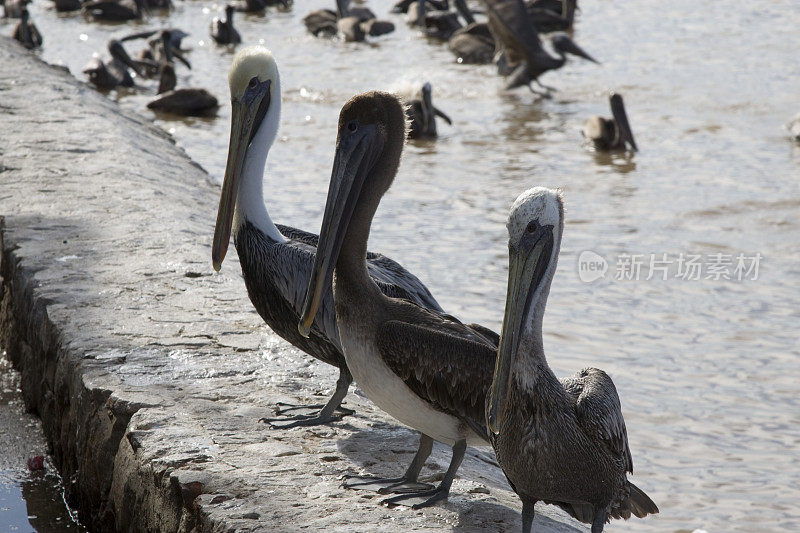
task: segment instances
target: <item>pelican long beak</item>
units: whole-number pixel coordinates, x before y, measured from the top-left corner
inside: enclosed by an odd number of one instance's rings
[[[564,52],[572,54],[576,56],[581,57],[589,61],[599,64],[600,63],[569,38],[565,38],[561,46]]]
[[[610,98],[610,103],[613,117],[616,123],[620,137],[624,144],[626,142],[631,146],[634,151],[638,151],[629,123],[623,101],[622,96],[616,93],[613,93]]]
[[[517,247],[509,246],[509,273],[506,306],[498,356],[496,362],[493,380],[490,391],[490,402],[487,414],[487,424],[494,435],[499,433],[508,403],[513,370],[518,356],[520,340],[524,332],[525,325],[530,319],[530,313],[535,303],[534,298],[543,282],[551,259],[554,240],[551,226],[545,226],[528,239],[528,244]]]
[[[253,138],[270,105],[270,94],[271,79],[260,83],[254,92],[248,93],[241,97],[235,97],[231,99],[232,112],[231,129],[227,162],[220,200],[212,247],[212,262],[214,270],[219,271],[226,254],[230,239],[232,222],[238,193],[248,149]]]
[[[303,336],[308,337],[320,303],[325,292],[330,285],[333,273],[351,219],[360,195],[365,179],[370,172],[383,148],[383,141],[375,125],[359,126],[352,132],[345,128],[337,145],[328,194],[311,278],[306,293],[298,329]]]

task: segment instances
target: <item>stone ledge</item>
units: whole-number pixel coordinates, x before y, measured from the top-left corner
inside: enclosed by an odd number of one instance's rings
[[[267,329],[249,304],[234,253],[219,276],[210,270],[210,246],[219,188],[161,129],[130,113],[57,68],[50,67],[9,39],[0,37],[0,217],[0,343],[22,374],[25,403],[40,416],[56,463],[65,480],[68,500],[92,531],[405,531],[517,531],[520,505],[493,461],[491,450],[469,450],[448,503],[421,511],[380,507],[374,494],[340,489],[341,473],[394,474],[403,470],[415,451],[416,437],[354,393],[346,400],[358,413],[330,427],[274,431],[257,422],[276,401],[324,400],[336,380],[334,370],[297,351]],[[537,515],[537,531],[574,531],[559,511],[544,507]],[[437,444],[422,477],[434,477],[446,468],[450,450]]]

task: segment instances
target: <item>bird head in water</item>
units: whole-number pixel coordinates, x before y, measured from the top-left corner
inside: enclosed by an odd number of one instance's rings
[[[509,236],[509,267],[507,297],[499,350],[489,400],[487,422],[492,432],[498,434],[506,411],[512,378],[515,374],[524,379],[525,373],[518,371],[520,341],[523,336],[529,339],[540,339],[541,320],[548,291],[556,266],[563,222],[563,204],[560,192],[537,186],[520,195],[512,206],[507,225]]]
[[[329,286],[341,248],[355,212],[360,218],[359,229],[368,231],[369,224],[380,199],[391,185],[398,167],[407,132],[406,114],[398,97],[388,93],[373,91],[356,96],[346,103],[340,112],[335,157],[312,278],[307,291],[300,323],[298,328],[302,335],[308,336],[325,287]]]
[[[280,84],[277,64],[271,52],[263,46],[252,46],[241,50],[235,57],[228,74],[232,111],[230,140],[227,163],[220,201],[212,250],[212,261],[214,268],[218,271],[227,252],[236,203],[245,170],[249,170],[260,183],[267,152],[277,133],[280,115]],[[253,168],[246,168],[246,163],[251,161]],[[264,202],[261,197],[251,201]]]

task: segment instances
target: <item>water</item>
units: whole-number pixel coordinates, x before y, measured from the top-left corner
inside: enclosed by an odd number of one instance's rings
[[[61,479],[51,462],[45,459],[43,469],[32,471],[27,465],[27,460],[45,454],[46,446],[40,422],[36,417],[25,412],[23,400],[19,389],[20,375],[12,369],[3,352],[0,356],[0,533],[19,532],[59,533],[64,532],[84,533],[85,529],[80,525],[64,501],[64,491]]]
[[[409,144],[397,180],[377,213],[370,246],[397,258],[424,280],[447,310],[463,318],[499,329],[505,295],[507,259],[504,222],[509,205],[520,192],[534,185],[561,186],[566,200],[566,224],[560,261],[545,320],[547,354],[558,375],[566,375],[591,364],[612,374],[622,399],[639,484],[662,508],[658,517],[613,524],[614,531],[799,531],[800,413],[798,361],[800,191],[798,185],[799,150],[781,126],[800,109],[796,30],[800,21],[800,3],[793,0],[762,2],[629,1],[585,0],[573,36],[602,66],[576,60],[542,81],[559,89],[552,100],[540,100],[523,89],[507,94],[490,66],[459,66],[444,46],[425,39],[394,15],[397,32],[366,45],[315,39],[306,33],[300,19],[310,10],[333,2],[315,0],[295,3],[293,11],[236,17],[245,43],[262,42],[273,50],[280,64],[284,101],[281,133],[267,166],[265,195],[274,220],[318,232],[331,168],[339,107],[356,92],[375,88],[399,90],[430,80],[436,104],[455,120],[453,128],[441,123],[439,141]],[[221,5],[207,0],[178,1],[170,16],[153,15],[146,23],[117,25],[88,24],[78,15],[56,15],[45,1],[35,0],[31,11],[45,38],[44,59],[65,64],[76,74],[109,37],[169,24],[190,33],[192,72],[178,65],[179,85],[205,87],[227,103],[226,74],[233,50],[208,43],[208,24]],[[639,280],[615,280],[621,254],[642,254],[647,267],[651,254],[667,254],[673,277],[680,254],[724,255],[761,255],[757,281],[648,279],[645,267]],[[598,155],[581,147],[580,126],[590,114],[609,114],[606,91],[612,88],[624,94],[640,152],[633,157]],[[230,110],[225,104],[216,119],[155,120],[172,133],[189,154],[220,180],[224,169]],[[610,263],[604,279],[584,284],[576,273],[579,253],[591,249]],[[155,91],[155,82],[145,81],[146,90],[109,94],[125,107],[153,116],[144,106]],[[389,11],[390,0],[371,0],[370,5],[381,17]]]

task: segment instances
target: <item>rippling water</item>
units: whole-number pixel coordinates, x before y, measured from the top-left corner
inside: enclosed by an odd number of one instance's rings
[[[246,43],[262,42],[273,50],[280,64],[284,103],[281,134],[267,165],[265,194],[273,219],[317,232],[321,221],[332,160],[337,115],[342,104],[357,92],[374,88],[400,90],[431,80],[436,104],[456,120],[452,128],[441,123],[439,141],[409,144],[396,182],[377,213],[370,246],[402,261],[429,285],[445,308],[463,318],[499,328],[502,319],[507,263],[504,221],[513,198],[532,185],[562,187],[566,201],[566,224],[559,266],[545,320],[548,360],[560,376],[591,364],[611,372],[621,396],[636,467],[635,480],[662,508],[658,517],[612,525],[614,531],[797,531],[800,464],[800,389],[799,368],[800,230],[799,150],[781,126],[800,109],[797,28],[800,24],[800,4],[794,0],[766,2],[629,1],[583,0],[573,37],[603,65],[577,61],[542,80],[560,89],[551,100],[541,100],[524,90],[506,93],[491,67],[459,66],[444,46],[424,38],[393,15],[398,31],[367,45],[315,39],[306,33],[300,18],[308,11],[334,2],[297,0],[292,12],[269,11],[265,16],[239,15],[236,21]],[[179,85],[206,87],[227,103],[226,73],[234,50],[208,43],[208,23],[222,5],[202,0],[178,0],[170,16],[154,14],[143,24],[87,24],[79,14],[57,15],[44,0],[35,0],[31,13],[45,36],[44,60],[66,64],[76,74],[109,37],[169,24],[190,33],[192,72],[178,65]],[[612,87],[624,94],[640,151],[634,157],[598,155],[581,147],[580,125],[590,114],[609,114],[606,91]],[[199,162],[221,180],[227,145],[230,107],[223,105],[217,119],[157,120]],[[752,257],[760,253],[758,280],[675,279],[678,257],[699,253],[706,268],[713,254]],[[577,273],[577,256],[586,249],[601,255],[609,265],[604,279],[583,283]],[[144,89],[109,94],[125,107],[150,115],[144,105],[155,91],[155,82],[143,81]],[[622,254],[643,254],[640,280],[616,280]],[[669,280],[647,279],[651,253],[670,262]],[[370,6],[382,17],[389,11],[390,0],[371,0]]]

